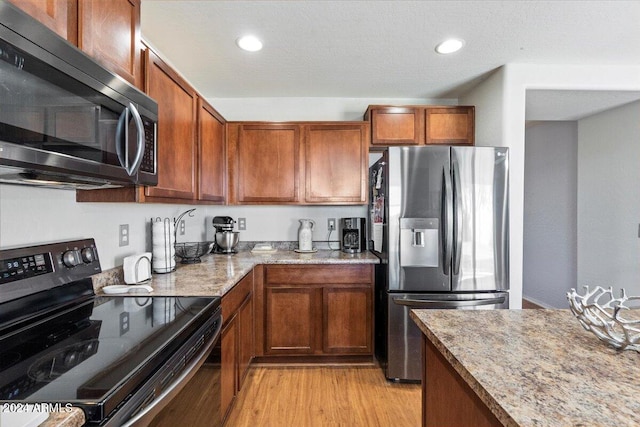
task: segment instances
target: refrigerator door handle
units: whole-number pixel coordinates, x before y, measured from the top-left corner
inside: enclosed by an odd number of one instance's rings
[[[442,224],[443,266],[443,272],[446,276],[450,274],[453,239],[453,198],[451,176],[445,167],[443,167],[443,180],[442,197],[441,214],[443,219]]]
[[[416,308],[439,309],[453,309],[457,308],[478,306],[503,304],[505,301],[505,296],[495,297],[482,299],[466,300],[450,300],[428,299],[418,299],[392,298],[395,304]]]
[[[461,192],[460,175],[458,169],[458,163],[454,160],[452,163],[452,173],[453,199],[454,206],[453,204],[454,221],[453,228],[454,242],[452,258],[453,258],[453,274],[457,275],[460,273],[462,238],[461,225],[462,227],[462,201]]]

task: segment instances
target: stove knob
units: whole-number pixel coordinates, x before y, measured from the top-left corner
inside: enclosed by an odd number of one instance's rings
[[[94,261],[95,259],[93,251],[91,248],[87,247],[88,248],[83,248],[81,251],[81,257],[83,262],[88,264]]]
[[[81,262],[77,255],[77,251],[71,250],[64,252],[62,256],[62,261],[67,267],[72,268],[81,263]]]

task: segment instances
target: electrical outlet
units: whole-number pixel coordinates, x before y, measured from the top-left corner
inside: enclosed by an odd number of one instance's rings
[[[238,230],[243,231],[241,230],[246,230],[246,218],[238,218],[238,222],[237,220],[238,226]]]
[[[130,322],[129,324],[129,313],[127,312],[123,312],[121,313],[120,314],[120,336],[121,336],[125,334],[129,331]]]
[[[327,223],[328,232],[329,231],[335,231],[336,229],[336,219],[334,218],[328,218]]]
[[[185,221],[184,219],[180,221],[179,227],[180,231],[180,235],[185,235]]]
[[[121,224],[119,227],[119,246],[121,247],[130,245],[129,244],[129,224]]]

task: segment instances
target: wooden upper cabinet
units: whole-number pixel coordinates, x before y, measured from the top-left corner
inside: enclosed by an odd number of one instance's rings
[[[145,187],[145,196],[154,198],[185,199],[192,200],[196,198],[195,162],[196,156],[196,116],[197,96],[195,90],[151,50],[147,49],[145,53],[145,73],[146,93],[158,102],[158,128],[157,133],[158,157],[158,185],[154,187]]]
[[[475,108],[471,106],[406,106],[402,107],[382,106],[370,106],[365,114],[365,120],[371,121],[371,146],[411,145],[434,144],[459,145],[473,145],[475,129]]]
[[[78,38],[77,15],[77,0],[7,0],[10,2],[73,44],[77,45]]]
[[[371,120],[371,144],[384,146],[395,145],[412,145],[424,143],[424,132],[423,113],[419,108],[405,107],[393,107],[377,106],[375,107],[370,107],[365,115],[365,120]]]
[[[222,204],[226,201],[226,182],[227,168],[225,132],[225,120],[215,109],[202,98],[198,97],[198,187],[198,200],[210,201]]]
[[[475,128],[474,117],[474,107],[447,107],[445,108],[427,108],[425,112],[426,116],[426,144],[468,145],[474,145],[474,139]]]
[[[140,64],[141,52],[140,35],[140,0],[78,0],[78,45],[83,51],[97,60],[106,67],[119,75],[137,87],[142,88],[142,70]]]
[[[369,137],[368,122],[299,122],[279,123],[237,122],[228,125],[229,173],[229,202],[237,204],[366,204],[366,190],[368,169],[367,152]]]
[[[300,170],[300,125],[291,124],[256,123],[252,124],[237,123],[229,131],[229,171],[232,176],[230,201],[235,203],[258,204],[287,203],[298,203],[300,199],[299,192]]]
[[[367,152],[369,135],[367,123],[353,123],[349,124],[333,123],[323,123],[321,124],[311,124],[303,126],[304,131],[305,185],[305,202],[312,203],[333,204],[356,203],[361,204],[366,203],[366,182],[368,169],[367,158]]]
[[[140,0],[9,0],[9,1],[76,46],[110,70],[139,88],[143,89],[141,59],[140,16],[141,4]]]

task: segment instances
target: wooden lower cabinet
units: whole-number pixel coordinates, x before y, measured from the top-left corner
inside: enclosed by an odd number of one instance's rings
[[[220,388],[221,394],[221,413],[225,416],[229,410],[236,395],[236,373],[238,365],[237,351],[238,343],[238,324],[236,316],[225,322],[225,326],[222,331],[221,336],[221,371],[220,378],[221,384]]]
[[[323,288],[323,352],[332,354],[357,353],[369,354],[372,350],[371,344],[372,322],[363,320],[371,317],[372,302],[371,297],[371,285],[357,286],[346,285],[341,287],[333,286]]]
[[[422,425],[431,427],[444,426],[463,426],[494,427],[503,426],[498,419],[445,358],[437,348],[423,335],[422,340],[423,367],[422,382]]]
[[[253,356],[254,341],[253,304],[253,274],[249,272],[233,289],[223,296],[222,303],[223,326],[221,336],[221,411],[224,419],[228,414],[236,395],[240,390]]]
[[[266,354],[314,354],[318,347],[316,339],[320,332],[318,329],[317,314],[319,308],[318,289],[308,288],[300,286],[283,286],[273,285],[265,287],[265,300],[266,322],[265,336],[266,342]]]
[[[264,266],[261,290],[256,290],[256,356],[273,357],[290,356],[294,357],[361,356],[371,357],[373,353],[373,335],[372,331],[373,309],[373,266],[366,264],[340,266],[292,265]]]

